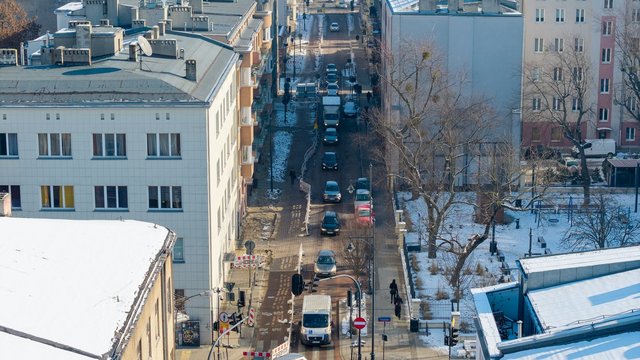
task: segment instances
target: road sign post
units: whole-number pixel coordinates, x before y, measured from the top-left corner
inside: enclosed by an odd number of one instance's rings
[[[354,319],[353,324],[356,329],[361,330],[365,328],[367,323],[365,319],[361,317],[356,317],[358,318]]]
[[[391,317],[385,317],[378,317],[378,321],[381,322],[383,322],[383,331],[382,336],[383,346],[382,359],[384,360],[385,358],[385,344],[387,340],[386,329],[386,323],[391,321]]]

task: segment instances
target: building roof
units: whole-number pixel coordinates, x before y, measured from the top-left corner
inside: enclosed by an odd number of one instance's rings
[[[144,284],[152,272],[153,266],[170,247],[175,235],[165,227],[139,221],[69,220],[35,219],[0,217],[2,236],[0,243],[0,263],[3,275],[0,284],[0,297],[5,311],[0,312],[0,324],[9,328],[61,344],[67,345],[94,355],[103,355],[112,349],[115,340],[127,333],[119,333],[132,327],[127,325],[128,315],[137,316],[136,304],[150,284]],[[75,354],[20,337],[0,332],[0,359],[80,359]]]
[[[607,159],[606,161],[614,167],[617,168],[635,168],[640,163],[640,159]]]
[[[640,246],[633,246],[621,248],[611,248],[599,250],[561,254],[539,257],[525,258],[518,260],[525,275],[528,274],[552,270],[556,270],[607,264],[612,264],[633,261],[640,261]]]
[[[83,6],[82,2],[70,2],[68,3],[63,5],[59,7],[54,10],[55,13],[62,12],[67,12],[71,11],[71,12],[75,11],[80,10],[84,7]]]
[[[547,331],[559,328],[574,327],[622,315],[626,315],[632,311],[640,311],[640,269],[635,269],[614,274],[531,291],[527,295],[543,330]],[[566,299],[560,302],[559,299]]]
[[[498,0],[500,5],[501,12],[498,14],[494,13],[488,14],[484,14],[482,8],[482,1],[476,0],[463,0],[460,2],[460,6],[473,7],[473,6],[477,7],[477,11],[468,11],[453,13],[449,13],[447,0],[436,0],[436,10],[432,11],[419,11],[419,0],[386,0],[389,6],[394,13],[411,13],[428,15],[432,15],[436,14],[441,15],[460,15],[464,16],[473,15],[487,15],[491,16],[502,15],[522,15],[516,9],[518,5],[515,0]]]
[[[609,359],[613,360],[628,359],[636,359],[640,358],[640,346],[638,346],[638,340],[640,337],[640,332],[629,332],[603,337],[597,338],[590,341],[583,341],[516,352],[505,355],[501,360],[537,360],[541,359],[556,360],[568,360],[572,359],[591,360],[596,360]]]
[[[198,34],[169,31],[160,39],[177,39],[177,47],[185,51],[184,59],[142,56],[142,71],[139,63],[128,61],[128,44],[135,39],[136,35],[126,37],[122,52],[117,55],[93,61],[91,66],[47,66],[7,67],[2,70],[3,80],[0,84],[0,106],[122,106],[136,104],[160,103],[164,105],[190,105],[203,106],[210,101],[218,86],[219,80],[232,70],[238,58],[231,47]],[[197,82],[185,79],[185,62],[189,58],[197,61]]]

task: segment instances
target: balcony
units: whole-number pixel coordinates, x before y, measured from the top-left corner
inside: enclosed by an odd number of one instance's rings
[[[252,69],[249,67],[241,67],[240,72],[240,86],[243,87],[253,87],[255,83],[255,77],[252,73]]]

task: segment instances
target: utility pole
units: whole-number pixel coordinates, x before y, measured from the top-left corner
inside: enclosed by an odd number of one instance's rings
[[[372,167],[372,163],[370,163],[369,170],[369,179],[370,213],[372,228],[372,270],[375,271],[375,252],[376,254],[375,245],[375,219],[373,218],[372,195]],[[375,274],[373,273],[371,274],[372,294],[372,308],[371,315],[372,333],[371,360],[375,360],[375,294]]]

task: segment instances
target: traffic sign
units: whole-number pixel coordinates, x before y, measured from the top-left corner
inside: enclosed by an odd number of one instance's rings
[[[390,322],[391,320],[391,318],[389,317],[378,317],[378,321],[381,322]]]
[[[358,317],[353,320],[353,324],[356,329],[360,330],[366,327],[366,321],[365,319],[361,317]]]
[[[221,312],[219,315],[219,320],[224,323],[228,323],[229,321],[229,315],[225,312]]]

